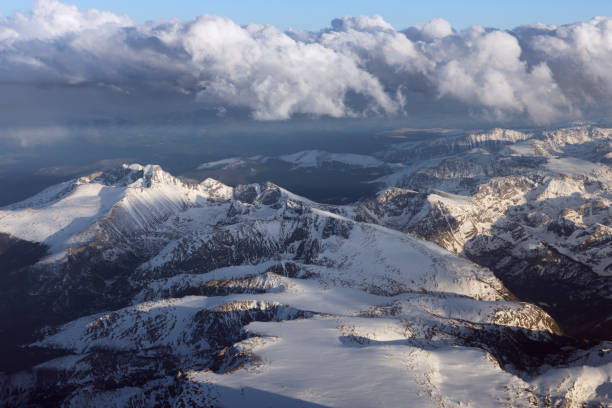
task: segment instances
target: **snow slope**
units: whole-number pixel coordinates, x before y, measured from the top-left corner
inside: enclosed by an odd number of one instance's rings
[[[356,206],[354,218],[414,234],[493,270],[519,298],[539,304],[552,314],[565,330],[574,336],[598,339],[612,339],[612,321],[608,319],[612,312],[612,199],[612,129],[591,125],[584,125],[567,128],[518,131],[500,129],[425,137],[411,136],[410,141],[395,144],[375,155],[385,160],[400,162],[404,167],[394,167],[394,173],[381,177],[377,180],[388,185],[377,197]]]
[[[110,211],[125,195],[126,187],[108,186],[98,183],[77,184],[70,193],[56,201],[45,192],[37,197],[41,204],[39,208],[23,208],[15,210],[0,210],[0,230],[20,239],[36,242],[41,242],[50,246],[52,251],[57,251],[79,243],[75,238],[78,233],[87,229],[100,218],[106,216]]]
[[[244,164],[243,160],[235,157],[209,162],[204,163],[196,168],[200,170],[205,169],[210,169],[224,167],[229,167]]]
[[[0,209],[0,231],[22,240],[43,243],[49,246],[49,253],[54,256],[70,247],[77,247],[95,238],[95,234],[100,223],[115,220],[115,228],[119,231],[146,231],[154,224],[166,219],[170,215],[190,207],[198,206],[209,200],[227,199],[231,192],[228,188],[213,180],[206,180],[197,186],[189,186],[165,172],[158,166],[132,164],[104,173],[97,173],[61,184],[58,188],[52,187],[27,200]]]
[[[286,155],[279,156],[279,159],[293,164],[299,168],[317,167],[324,163],[338,163],[350,166],[361,167],[376,167],[383,166],[385,163],[371,156],[347,153],[332,153],[316,150],[308,150]]]
[[[349,153],[334,153],[318,150],[307,150],[290,154],[275,156],[254,156],[246,158],[233,157],[210,162],[203,163],[197,167],[197,170],[224,169],[225,170],[240,167],[246,167],[253,163],[263,164],[271,160],[277,160],[294,165],[293,170],[311,168],[316,168],[328,165],[340,165],[358,168],[371,168],[387,166],[388,164],[372,156]]]
[[[70,192],[46,201],[37,199],[3,210],[6,218],[16,213],[34,220],[38,211],[46,211],[50,230],[66,221],[51,209],[58,204],[89,209],[92,221],[70,232],[70,242],[81,246],[57,259],[52,267],[40,263],[21,272],[33,274],[33,293],[29,308],[38,301],[52,313],[65,312],[67,322],[49,329],[32,346],[70,353],[36,365],[30,373],[0,377],[1,399],[8,405],[53,398],[67,406],[293,406],[510,406],[610,404],[608,385],[612,371],[609,344],[578,351],[574,341],[563,336],[554,320],[537,306],[517,301],[491,271],[412,235],[356,219],[360,208],[317,204],[269,183],[230,187],[209,179],[197,185],[187,184],[156,167],[134,165],[75,181],[71,191],[97,191],[72,204]],[[429,199],[470,211],[473,201],[440,191]],[[74,316],[72,297],[101,305],[93,312]],[[121,191],[113,205],[100,211],[100,190]],[[46,236],[25,232],[22,236],[48,242]],[[104,274],[104,285],[99,284],[98,273]]]

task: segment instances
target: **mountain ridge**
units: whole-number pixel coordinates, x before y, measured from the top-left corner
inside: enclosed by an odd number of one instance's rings
[[[51,398],[64,404],[202,405],[202,404],[240,406],[254,394],[248,392],[241,398],[231,392],[239,384],[295,399],[292,404],[300,404],[306,389],[312,390],[306,400],[323,405],[373,404],[367,387],[351,394],[338,394],[338,390],[364,384],[361,376],[351,377],[357,367],[344,362],[354,361],[385,378],[386,383],[377,383],[390,405],[398,402],[393,396],[410,381],[400,393],[404,400],[421,394],[414,402],[426,406],[435,401],[456,404],[459,401],[490,405],[512,388],[513,406],[532,406],[533,401],[606,401],[606,394],[597,391],[611,369],[605,344],[581,343],[564,336],[553,319],[537,306],[519,302],[489,270],[452,254],[438,245],[419,240],[396,229],[358,221],[359,206],[326,206],[297,196],[271,183],[226,187],[210,178],[199,184],[186,183],[155,166],[127,166],[75,180],[76,191],[87,186],[104,184],[123,195],[91,224],[67,231],[67,247],[49,245],[51,256],[10,273],[9,280],[28,276],[28,294],[18,292],[7,297],[0,309],[6,312],[7,301],[26,306],[35,315],[45,310],[43,321],[31,321],[33,334],[27,349],[58,352],[64,356],[38,363],[28,371],[4,375],[2,400],[9,405],[41,404]],[[465,374],[457,364],[480,364],[493,389],[486,391],[457,392]],[[561,385],[554,377],[570,371],[576,380],[592,384],[576,397],[569,385]],[[346,379],[341,388],[319,381],[313,363],[338,378]],[[432,375],[447,375],[434,360],[464,373],[434,382]],[[294,361],[294,367],[306,366],[305,378],[284,368],[280,361]],[[7,211],[24,211],[24,205],[2,209],[0,225],[14,225],[7,222]],[[597,371],[600,380],[580,376],[574,366]],[[388,359],[376,350],[384,350],[396,362],[388,373],[380,365]],[[53,195],[48,207],[60,207],[74,192],[59,198]],[[84,195],[78,203],[83,208],[98,200],[95,195]],[[36,236],[42,245],[58,243],[56,238]],[[327,363],[315,356],[328,355]],[[277,388],[279,380],[289,388]]]

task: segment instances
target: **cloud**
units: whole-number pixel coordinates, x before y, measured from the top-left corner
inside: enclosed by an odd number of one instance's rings
[[[508,33],[500,31],[487,32],[478,28],[473,28],[449,40],[454,41],[460,40],[460,48],[456,48],[445,41],[430,46],[430,52],[437,64],[431,73],[440,96],[449,96],[472,106],[493,117],[494,120],[503,120],[506,115],[525,114],[537,124],[552,122],[571,108],[566,98],[554,79],[549,67],[543,62],[531,67],[521,59],[522,51],[517,38]]]
[[[251,108],[256,119],[268,120],[275,119],[288,119],[295,113],[322,115],[337,117],[352,116],[356,114],[347,104],[345,98],[348,90],[371,99],[370,109],[393,113],[396,107],[377,78],[365,70],[361,69],[353,58],[317,43],[299,42],[271,26],[250,25],[242,28],[229,20],[213,16],[202,16],[189,24],[178,39],[198,70],[199,85],[203,88],[198,93],[198,100],[211,103],[244,106]]]
[[[61,88],[79,86],[105,89],[118,95],[130,96],[131,104],[140,93],[149,96],[160,91],[190,96],[195,103],[225,112],[232,108],[247,109],[257,120],[285,120],[297,115],[343,117],[412,115],[424,100],[434,110],[455,112],[469,111],[475,119],[499,122],[522,121],[541,124],[587,116],[592,109],[608,109],[612,102],[612,29],[612,18],[598,17],[590,21],[563,26],[526,26],[510,31],[474,27],[460,31],[454,30],[446,20],[437,19],[399,31],[379,16],[344,17],[333,20],[330,26],[318,32],[283,32],[271,26],[253,24],[241,27],[227,18],[205,15],[189,21],[172,20],[137,24],[128,17],[97,10],[82,10],[55,0],[38,0],[30,13],[0,18],[0,75],[5,83]]]
[[[518,37],[527,59],[531,64],[544,63],[551,69],[556,81],[567,96],[573,100],[580,100],[595,104],[602,103],[609,104],[612,100],[612,72],[609,68],[612,63],[612,19],[605,17],[595,17],[591,21],[562,26],[546,26],[542,25],[517,28],[513,34]]]
[[[29,147],[50,144],[68,139],[69,133],[67,129],[59,126],[50,126],[48,127],[33,127],[5,128],[0,131],[0,141],[16,143],[23,147]]]

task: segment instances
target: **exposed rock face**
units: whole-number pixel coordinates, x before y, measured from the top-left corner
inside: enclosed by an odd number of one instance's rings
[[[507,134],[501,130],[459,137],[445,149],[439,148],[426,164],[403,173],[402,177],[392,180],[403,188],[391,188],[381,193],[377,198],[359,206],[356,211],[356,219],[377,223],[422,237],[492,270],[516,296],[523,300],[536,303],[554,316],[566,333],[582,338],[612,339],[612,322],[606,317],[612,315],[612,170],[606,162],[612,141],[611,130],[592,127],[579,127],[552,131]],[[423,151],[421,146],[396,147],[394,154]],[[436,141],[423,142],[426,147]],[[467,150],[478,145],[478,150]]]
[[[238,406],[266,401],[281,406],[401,406],[408,401],[415,406],[496,406],[503,402],[516,407],[610,405],[609,383],[612,370],[610,343],[583,342],[565,333],[605,340],[609,321],[603,315],[609,307],[610,198],[606,167],[593,167],[588,175],[560,171],[559,154],[579,143],[604,143],[610,135],[593,129],[531,134],[502,130],[458,136],[451,144],[433,140],[392,148],[379,159],[425,152],[433,160],[393,176],[398,185],[383,192],[374,200],[349,206],[320,205],[268,183],[229,187],[209,178],[200,184],[186,183],[155,166],[132,165],[86,177],[50,189],[26,201],[0,210],[0,231],[6,234],[0,248],[0,260],[11,267],[2,276],[0,318],[22,323],[8,328],[9,337],[19,340],[5,346],[0,399],[7,406]],[[11,362],[8,356],[18,349],[27,357]],[[532,145],[533,155],[511,153]],[[594,160],[609,154],[600,148]],[[13,251],[29,257],[5,257]],[[479,161],[465,162],[465,157],[480,157]]]

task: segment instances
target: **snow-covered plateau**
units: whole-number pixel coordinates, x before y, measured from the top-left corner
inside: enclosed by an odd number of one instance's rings
[[[126,165],[52,186],[32,198],[0,209],[0,308],[2,357],[0,399],[2,406],[131,407],[275,406],[290,407],[501,407],[607,407],[612,405],[612,228],[610,203],[612,131],[583,125],[575,128],[539,131],[498,130],[412,138],[369,156],[308,151],[280,157],[298,167],[316,166],[328,160],[350,166],[387,167],[378,196],[348,205],[319,204],[268,182],[230,187],[210,178],[196,184],[173,176],[155,165]],[[199,167],[240,166],[243,158],[230,158]]]

